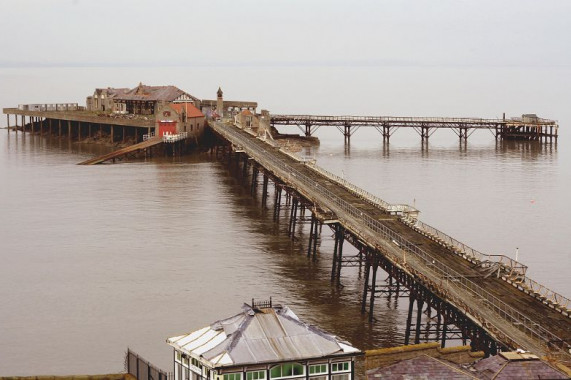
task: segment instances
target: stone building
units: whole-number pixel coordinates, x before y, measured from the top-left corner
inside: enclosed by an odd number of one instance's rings
[[[184,132],[188,133],[188,137],[192,137],[199,138],[203,134],[205,126],[205,117],[191,102],[183,102],[181,103],[160,103],[157,110],[158,111],[155,115],[156,123],[156,127],[155,134],[162,137],[165,133],[174,134]]]
[[[272,306],[271,301],[262,304],[244,305],[241,313],[225,319],[217,321],[208,326],[190,333],[168,339],[167,343],[174,348],[174,364],[175,380],[199,379],[220,380],[265,380],[284,379],[337,380],[351,380],[355,378],[355,358],[362,352],[335,336],[303,322],[287,307]]]
[[[92,111],[120,113],[144,115],[154,115],[160,103],[168,103],[187,102],[192,103],[195,107],[200,108],[200,100],[174,86],[148,86],[141,83],[133,89],[119,88],[96,89],[93,95],[88,97],[86,102],[87,110]]]

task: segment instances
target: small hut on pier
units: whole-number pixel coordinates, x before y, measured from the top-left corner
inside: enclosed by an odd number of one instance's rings
[[[174,348],[175,380],[197,379],[222,380],[268,380],[277,379],[354,380],[354,360],[361,352],[339,338],[303,322],[287,307],[272,306],[271,301],[262,303],[243,306],[242,312],[231,317],[217,321],[208,326],[184,335],[169,338],[166,342]]]

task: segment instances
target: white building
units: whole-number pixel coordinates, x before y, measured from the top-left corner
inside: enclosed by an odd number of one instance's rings
[[[174,348],[174,364],[175,380],[207,379],[216,380],[274,380],[281,379],[340,380],[354,380],[354,362],[356,357],[362,354],[359,350],[335,336],[302,322],[288,307],[272,306],[271,302],[251,305],[244,304],[242,312],[232,317],[215,322],[208,326],[185,335],[169,338],[166,342]]]

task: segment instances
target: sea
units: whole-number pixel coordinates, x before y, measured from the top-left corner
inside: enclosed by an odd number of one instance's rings
[[[359,268],[343,268],[340,288],[330,283],[333,233],[324,225],[315,263],[305,257],[309,226],[300,226],[293,241],[287,237],[287,217],[283,207],[280,223],[273,221],[272,210],[262,208],[260,196],[253,196],[237,175],[209,152],[198,152],[182,157],[164,157],[93,166],[77,166],[78,162],[110,150],[106,146],[71,142],[53,137],[16,133],[0,129],[0,376],[114,373],[124,371],[124,357],[128,347],[164,371],[173,371],[173,353],[165,339],[193,331],[240,312],[243,304],[268,299],[291,308],[302,320],[335,334],[362,350],[403,344],[407,298],[378,298],[372,323],[359,311],[363,280]],[[567,297],[571,297],[571,66],[321,66],[317,65],[243,66],[135,67],[46,67],[0,68],[0,108],[30,103],[83,102],[98,87],[134,87],[139,84],[176,86],[200,98],[214,99],[220,86],[226,99],[257,101],[261,108],[277,114],[351,115],[502,118],[531,113],[559,121],[559,140],[551,144],[497,141],[488,130],[475,131],[463,145],[451,130],[437,130],[424,146],[415,130],[397,129],[386,146],[376,128],[358,128],[347,145],[335,127],[321,127],[315,133],[321,144],[300,152],[324,168],[391,203],[405,203],[420,209],[420,219],[481,252],[516,257],[527,266],[530,278]],[[295,127],[279,127],[283,133],[301,132]],[[356,253],[347,244],[345,255]],[[0,128],[9,122],[2,114]],[[387,277],[380,272],[379,283]]]

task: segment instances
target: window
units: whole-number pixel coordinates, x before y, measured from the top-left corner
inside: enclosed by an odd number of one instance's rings
[[[351,380],[350,378],[350,374],[348,373],[344,373],[346,374],[342,374],[332,375],[331,378],[333,380]]]
[[[257,371],[247,372],[246,376],[246,380],[261,380],[266,379],[266,371],[264,370],[260,371]]]
[[[332,373],[339,372],[349,371],[350,365],[349,367],[349,362],[340,362],[338,363],[333,363],[332,366]]]
[[[181,362],[181,353],[180,351],[176,351],[175,359],[177,362]]]
[[[310,365],[309,368],[309,373],[310,375],[327,374],[328,372],[327,368],[327,364],[319,364],[317,365]]]
[[[280,365],[271,368],[270,373],[270,378],[272,379],[290,377],[296,376],[300,376],[305,374],[305,368],[303,365],[296,363],[288,363]]]
[[[223,380],[241,380],[241,373],[235,373],[231,374],[224,374],[223,376]]]
[[[183,365],[187,366],[188,368],[189,362],[189,361],[188,357],[183,355],[182,360]]]

